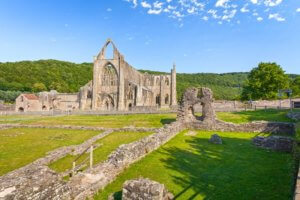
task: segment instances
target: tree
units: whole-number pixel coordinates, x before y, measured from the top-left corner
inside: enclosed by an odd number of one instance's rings
[[[33,86],[33,91],[36,92],[46,91],[47,90],[46,86],[42,83],[35,83]]]
[[[288,86],[289,79],[288,77],[280,66],[275,63],[260,63],[257,67],[252,69],[245,84],[243,88],[242,95],[242,99],[245,100],[254,99],[252,100],[261,99],[273,99],[277,97],[278,91],[280,89],[286,89]]]
[[[296,77],[291,83],[291,87],[293,91],[293,96],[300,96],[300,76]]]

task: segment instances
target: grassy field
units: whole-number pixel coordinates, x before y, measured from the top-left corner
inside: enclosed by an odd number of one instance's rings
[[[254,147],[251,143],[251,138],[258,134],[252,133],[237,133],[223,132],[219,133],[223,140],[223,145],[215,145],[207,142],[213,132],[203,131],[197,131],[197,136],[187,136],[182,132],[165,145],[131,166],[112,183],[106,187],[104,191],[99,191],[99,194],[95,196],[96,200],[106,200],[109,194],[114,193],[118,199],[121,195],[121,189],[122,185],[126,180],[141,177],[149,178],[161,182],[175,195],[176,199],[208,199],[221,200],[228,199],[232,200],[249,199],[272,199],[276,200],[285,199],[291,199],[294,161],[291,154],[274,152]]]
[[[176,114],[174,113],[172,114],[144,114],[122,115],[108,115],[104,116],[90,115],[81,115],[59,116],[29,116],[25,115],[7,116],[0,116],[0,123],[17,123],[24,124],[47,125],[66,125],[89,126],[93,126],[111,128],[120,128],[128,126],[143,127],[159,127],[176,120]],[[280,111],[271,109],[266,111],[262,110],[253,111],[231,112],[217,112],[217,117],[222,120],[230,122],[239,123],[248,123],[246,122],[261,120],[272,121],[293,122],[286,117],[288,110],[282,110]]]
[[[26,165],[41,157],[45,156],[46,152],[48,152],[57,148],[70,145],[79,144],[92,137],[100,133],[99,131],[68,130],[56,129],[46,129],[24,128],[14,128],[12,129],[0,130],[0,176],[8,172]]]
[[[105,115],[100,116],[94,115],[81,115],[59,116],[20,116],[22,115],[16,116],[0,116],[0,123],[15,123],[28,124],[49,125],[66,125],[89,126],[93,126],[111,128],[120,128],[128,126],[143,127],[160,127],[167,123],[174,122],[177,114],[134,114],[132,115]]]
[[[95,144],[99,144],[100,146],[94,150],[93,154],[94,164],[96,164],[105,160],[106,160],[108,155],[114,150],[122,144],[125,144],[130,143],[139,139],[146,136],[152,134],[149,132],[113,132],[107,136],[95,142]],[[51,163],[49,167],[53,169],[58,172],[63,172],[68,170],[72,168],[72,164],[73,160],[78,156],[76,156],[69,155],[55,162]],[[89,154],[87,153],[82,156],[78,161],[80,162],[87,158]]]
[[[288,110],[277,110],[269,109],[265,111],[263,110],[251,111],[231,112],[219,112],[217,113],[217,117],[221,120],[229,122],[238,123],[245,123],[253,121],[258,121],[262,120],[266,121],[283,122],[292,122],[294,121],[286,117],[286,115],[288,112]]]

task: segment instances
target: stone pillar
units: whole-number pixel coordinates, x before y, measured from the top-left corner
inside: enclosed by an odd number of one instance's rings
[[[99,81],[100,71],[100,63],[97,59],[96,61],[96,57],[94,57],[94,61],[93,74],[92,93],[92,110],[96,110],[97,93],[98,91],[98,85],[102,83]]]
[[[119,110],[120,111],[125,109],[124,104],[124,72],[122,67],[121,66],[121,62],[122,62],[119,57],[119,64],[118,62],[119,66],[118,65],[119,69],[119,78],[118,95],[118,106],[117,110]]]
[[[174,62],[173,67],[173,69],[171,71],[171,97],[170,97],[171,99],[170,104],[171,102],[171,106],[176,106],[177,104],[177,100],[176,85],[176,66]]]
[[[164,84],[163,80],[164,82],[163,77],[164,76],[160,75],[160,107],[162,107],[164,103],[163,98],[164,100],[164,88],[163,85],[164,87],[163,83]]]

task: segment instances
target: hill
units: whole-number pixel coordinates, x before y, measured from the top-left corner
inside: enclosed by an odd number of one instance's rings
[[[16,97],[16,96],[22,92],[36,92],[54,89],[60,92],[64,92],[69,93],[78,91],[80,87],[84,85],[92,79],[93,68],[92,63],[84,63],[78,64],[69,62],[54,60],[40,60],[36,61],[30,61],[12,62],[0,63],[0,99],[11,103]],[[238,99],[241,92],[241,87],[247,78],[247,73],[226,73],[222,74],[206,73],[198,73],[194,74],[178,73],[177,76],[177,91],[179,99],[185,88],[193,86],[203,86],[210,87],[214,92],[216,99],[228,99],[226,100]],[[165,74],[164,72],[160,72],[145,70],[138,70],[144,73],[146,72],[152,74]],[[297,75],[293,75],[294,78]]]

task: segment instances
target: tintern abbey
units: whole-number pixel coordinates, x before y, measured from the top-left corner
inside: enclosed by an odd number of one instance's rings
[[[114,111],[145,110],[176,106],[177,105],[176,94],[176,70],[174,65],[169,75],[155,75],[139,72],[126,62],[123,55],[119,52],[114,43],[109,38],[99,54],[94,58],[93,79],[80,89],[78,93],[71,94],[67,93],[59,93],[55,91],[46,92],[42,92],[37,95],[33,94],[21,94],[16,100],[16,111],[22,112],[35,111],[49,111],[54,110],[69,111],[73,110],[94,111]],[[106,58],[107,47],[112,44],[113,54],[112,58]]]

